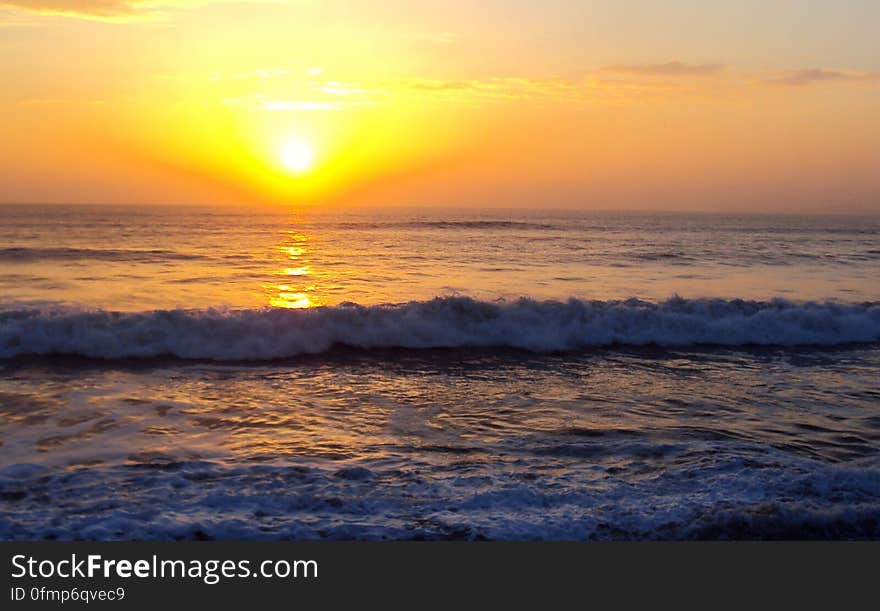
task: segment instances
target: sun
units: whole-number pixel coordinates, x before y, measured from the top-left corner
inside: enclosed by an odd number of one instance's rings
[[[286,168],[294,172],[299,173],[305,172],[311,168],[314,162],[314,152],[307,142],[299,140],[290,140],[283,144],[280,153],[281,161]]]

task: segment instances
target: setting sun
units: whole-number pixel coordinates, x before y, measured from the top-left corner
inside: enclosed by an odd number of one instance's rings
[[[299,173],[305,172],[311,168],[314,162],[314,154],[312,149],[307,143],[297,140],[293,140],[285,143],[281,150],[281,161],[286,168],[294,172]]]

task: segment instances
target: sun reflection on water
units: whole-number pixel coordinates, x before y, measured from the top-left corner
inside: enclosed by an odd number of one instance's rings
[[[320,305],[311,300],[306,293],[281,291],[275,296],[271,298],[269,302],[271,306],[293,309],[304,309]]]
[[[306,276],[310,275],[310,270],[309,266],[304,266],[297,268],[286,268],[279,272],[280,274],[290,276]]]
[[[284,283],[267,285],[270,291],[269,306],[293,309],[304,309],[321,305],[308,294],[315,289],[315,285],[304,282],[312,275],[312,270],[306,259],[310,251],[308,244],[308,236],[292,231],[288,233],[287,243],[278,246],[277,250],[286,257],[285,266],[273,273],[286,278]]]

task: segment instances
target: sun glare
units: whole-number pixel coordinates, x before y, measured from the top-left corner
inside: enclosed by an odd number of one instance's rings
[[[286,168],[297,173],[301,173],[306,171],[311,168],[314,162],[314,154],[311,148],[307,143],[297,140],[287,141],[282,147],[281,152],[281,161]]]

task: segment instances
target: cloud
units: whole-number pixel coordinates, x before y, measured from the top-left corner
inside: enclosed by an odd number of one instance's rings
[[[138,11],[140,2],[136,0],[0,0],[0,5],[9,6],[34,12],[57,14],[64,14],[76,16],[87,16],[100,18],[133,16]]]
[[[453,80],[407,79],[369,84],[332,81],[311,81],[287,84],[283,90],[275,89],[276,96],[266,92],[221,98],[223,105],[258,111],[337,111],[381,105],[401,95],[411,95],[423,99],[433,98],[456,102],[474,103],[520,99],[585,99],[598,91],[597,86],[588,80],[570,80],[553,78],[539,79],[516,77],[496,77],[480,80]],[[302,97],[289,98],[285,96],[293,91],[298,91]]]
[[[0,3],[0,28],[19,27],[25,27],[34,25],[36,21],[33,16],[25,14],[17,9],[8,8],[3,8],[1,1]]]
[[[816,68],[809,68],[790,72],[774,78],[768,79],[765,82],[772,84],[795,87],[800,87],[823,82],[853,82],[877,80],[878,74],[868,73],[848,72],[837,70],[832,70]]]
[[[230,1],[232,0],[0,0],[0,7],[10,7],[35,13],[66,16],[87,19],[110,20],[124,20],[153,17],[163,9],[193,6]],[[241,2],[252,2],[279,3],[285,0],[237,0]]]
[[[605,66],[601,70],[609,72],[618,72],[632,74],[652,76],[701,76],[710,75],[718,73],[724,69],[723,65],[718,63],[700,64],[689,64],[678,61],[653,64],[638,64]]]
[[[503,99],[542,96],[564,96],[568,97],[583,95],[590,87],[586,81],[555,78],[540,79],[517,77],[496,77],[480,80],[450,80],[410,79],[391,84],[390,89],[415,92],[452,95],[465,94],[474,97]]]
[[[261,94],[249,96],[225,98],[221,101],[223,105],[242,108],[253,111],[280,112],[338,111],[352,108],[370,106],[376,103],[371,100],[346,101],[340,100],[305,99],[289,99],[271,98]]]

